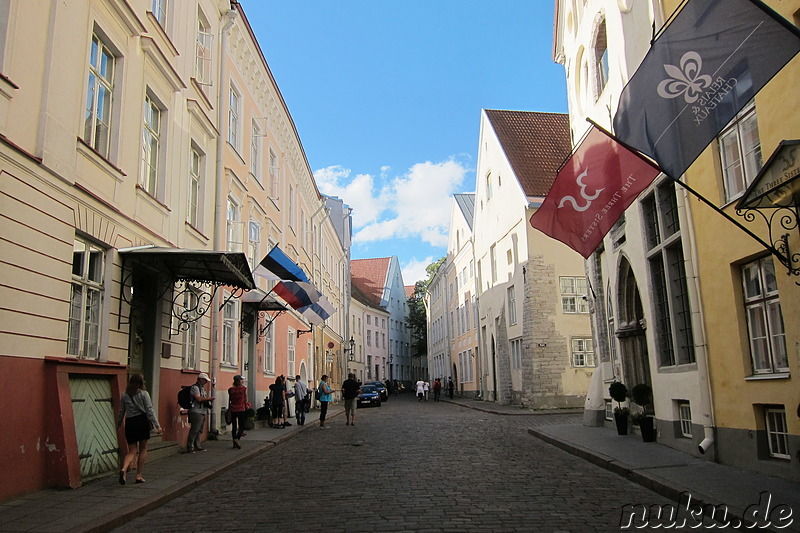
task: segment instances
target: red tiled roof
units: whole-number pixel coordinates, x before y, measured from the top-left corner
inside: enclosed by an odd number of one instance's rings
[[[415,293],[416,287],[415,285],[408,285],[404,286],[406,297],[407,299],[413,297]]]
[[[527,196],[546,196],[554,182],[558,169],[571,153],[572,149],[568,114],[501,110],[487,110],[485,112],[495,132],[507,158],[519,182]]]
[[[362,292],[369,300],[369,304],[375,307],[381,307],[381,301],[386,283],[386,279],[391,260],[390,256],[385,258],[363,259],[351,260],[351,279],[352,285]]]

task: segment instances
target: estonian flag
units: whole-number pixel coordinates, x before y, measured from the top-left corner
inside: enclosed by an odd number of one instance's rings
[[[285,280],[309,283],[309,280],[301,268],[293,261],[276,245],[275,245],[269,253],[265,256],[257,267],[253,270],[253,274],[272,280]]]
[[[280,282],[273,288],[273,292],[282,298],[289,305],[296,310],[309,306],[317,302],[321,295],[317,289],[311,283],[285,280]]]
[[[337,311],[325,296],[321,295],[318,301],[310,305],[297,310],[312,324],[317,325],[321,324]]]

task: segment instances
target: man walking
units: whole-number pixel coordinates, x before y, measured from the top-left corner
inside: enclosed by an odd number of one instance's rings
[[[188,417],[191,427],[188,435],[186,453],[193,453],[196,451],[203,451],[207,450],[200,445],[200,439],[209,405],[216,398],[207,396],[205,386],[211,381],[206,373],[200,373],[195,384],[190,387],[190,395],[192,399],[192,404],[188,412]]]
[[[447,393],[450,399],[452,400],[454,396],[454,390],[455,386],[451,376],[448,378],[447,389]]]
[[[415,391],[418,398],[418,401],[422,401],[424,397],[424,383],[421,379],[416,382],[415,387]]]
[[[301,376],[297,374],[294,385],[295,399],[295,412],[297,424],[300,426],[304,425],[306,411],[305,406],[307,401],[309,401],[308,394],[308,386],[301,380]]]
[[[354,373],[348,373],[348,379],[343,382],[341,391],[343,395],[345,407],[346,420],[346,425],[355,425],[355,416],[357,404],[357,398],[360,392],[360,383],[356,381]]]

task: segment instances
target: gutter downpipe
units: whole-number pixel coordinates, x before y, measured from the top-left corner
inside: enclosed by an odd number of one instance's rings
[[[222,236],[226,234],[223,224],[225,220],[226,207],[224,184],[224,168],[223,159],[225,138],[222,132],[227,131],[227,127],[223,128],[227,111],[226,100],[224,96],[223,82],[226,78],[226,52],[229,32],[235,21],[237,12],[230,8],[223,16],[224,23],[220,31],[219,61],[219,81],[217,91],[217,119],[218,133],[216,145],[215,195],[214,232],[214,250],[221,250],[226,246]],[[216,291],[212,308],[212,337],[210,358],[211,384],[211,396],[216,397],[216,380],[219,364],[220,346],[219,342],[220,330],[219,324],[220,316],[220,291]],[[217,426],[216,407],[218,403],[215,399],[210,415],[209,433],[213,432]]]
[[[683,187],[679,209],[683,210],[687,226],[692,230],[689,240],[689,248],[691,259],[691,274],[687,273],[691,280],[687,285],[689,293],[690,302],[697,311],[692,313],[692,326],[696,336],[695,345],[698,352],[696,359],[698,371],[698,378],[704,383],[699,383],[699,391],[703,410],[702,415],[704,436],[698,447],[699,454],[704,455],[715,443],[715,428],[713,395],[711,389],[708,360],[708,354],[702,306],[699,287],[697,249],[691,213],[689,207],[689,193]]]

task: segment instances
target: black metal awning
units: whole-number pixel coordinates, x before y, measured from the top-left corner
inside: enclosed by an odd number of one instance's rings
[[[253,289],[255,285],[247,260],[244,254],[240,252],[224,252],[209,250],[191,250],[175,248],[149,246],[118,250],[128,265],[144,267],[155,271],[169,274],[174,281],[180,281],[206,283],[231,286],[246,290]]]

